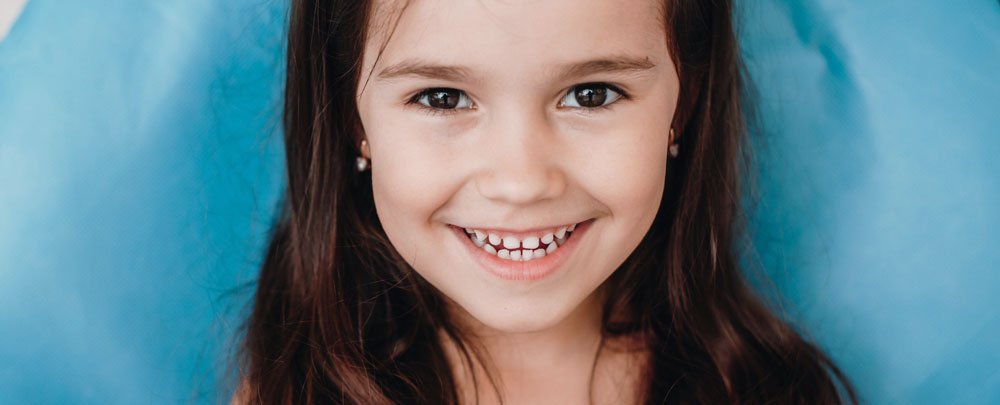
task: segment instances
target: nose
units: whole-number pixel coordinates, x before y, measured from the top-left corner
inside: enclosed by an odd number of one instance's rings
[[[476,186],[480,194],[489,199],[512,205],[523,205],[542,200],[551,199],[563,193],[566,187],[566,175],[560,164],[563,154],[560,140],[556,137],[556,133],[542,112],[520,108],[506,114],[498,113],[494,116],[483,134],[484,140],[481,144],[481,169],[476,177]]]

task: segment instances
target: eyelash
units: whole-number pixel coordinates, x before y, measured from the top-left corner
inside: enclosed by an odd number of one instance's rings
[[[609,110],[623,99],[627,101],[631,99],[631,96],[619,87],[609,83],[599,82],[590,82],[576,85],[570,88],[564,95],[579,88],[603,87],[611,90],[619,94],[619,98],[609,104],[595,107],[570,107],[581,111],[588,114],[602,111]],[[423,113],[434,116],[444,116],[457,113],[462,110],[457,108],[447,109],[442,109],[429,107],[418,102],[420,99],[431,92],[445,90],[456,90],[458,89],[436,87],[425,89],[411,97],[406,103],[406,105],[415,105]],[[458,90],[463,96],[469,97],[464,91]]]

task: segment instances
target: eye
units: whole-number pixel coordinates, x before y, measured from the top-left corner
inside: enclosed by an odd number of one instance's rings
[[[564,106],[578,108],[606,108],[619,99],[623,97],[627,98],[624,91],[616,86],[605,83],[588,83],[575,86],[567,91],[566,97],[560,102],[560,106]]]
[[[412,97],[407,104],[417,103],[421,108],[433,113],[449,113],[456,112],[449,110],[467,109],[472,107],[471,100],[466,93],[460,90],[449,88],[432,88],[423,91]]]

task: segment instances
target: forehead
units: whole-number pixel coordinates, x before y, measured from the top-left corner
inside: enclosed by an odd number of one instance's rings
[[[372,71],[376,75],[387,66],[406,60],[417,60],[465,66],[487,76],[502,76],[506,73],[538,74],[550,67],[597,56],[624,55],[650,59],[653,63],[668,60],[662,0],[381,0],[375,7],[365,52],[365,73]],[[375,57],[384,43],[385,47],[374,68]]]

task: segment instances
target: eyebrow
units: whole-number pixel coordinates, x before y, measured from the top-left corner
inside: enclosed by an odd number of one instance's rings
[[[408,76],[459,82],[464,81],[479,82],[480,78],[476,77],[472,70],[467,67],[437,64],[419,59],[408,59],[382,69],[377,76],[377,81],[386,80]],[[657,66],[646,57],[638,57],[625,55],[600,58],[562,65],[555,70],[555,78],[562,80],[573,77],[582,76],[599,73],[639,73],[651,70]]]

